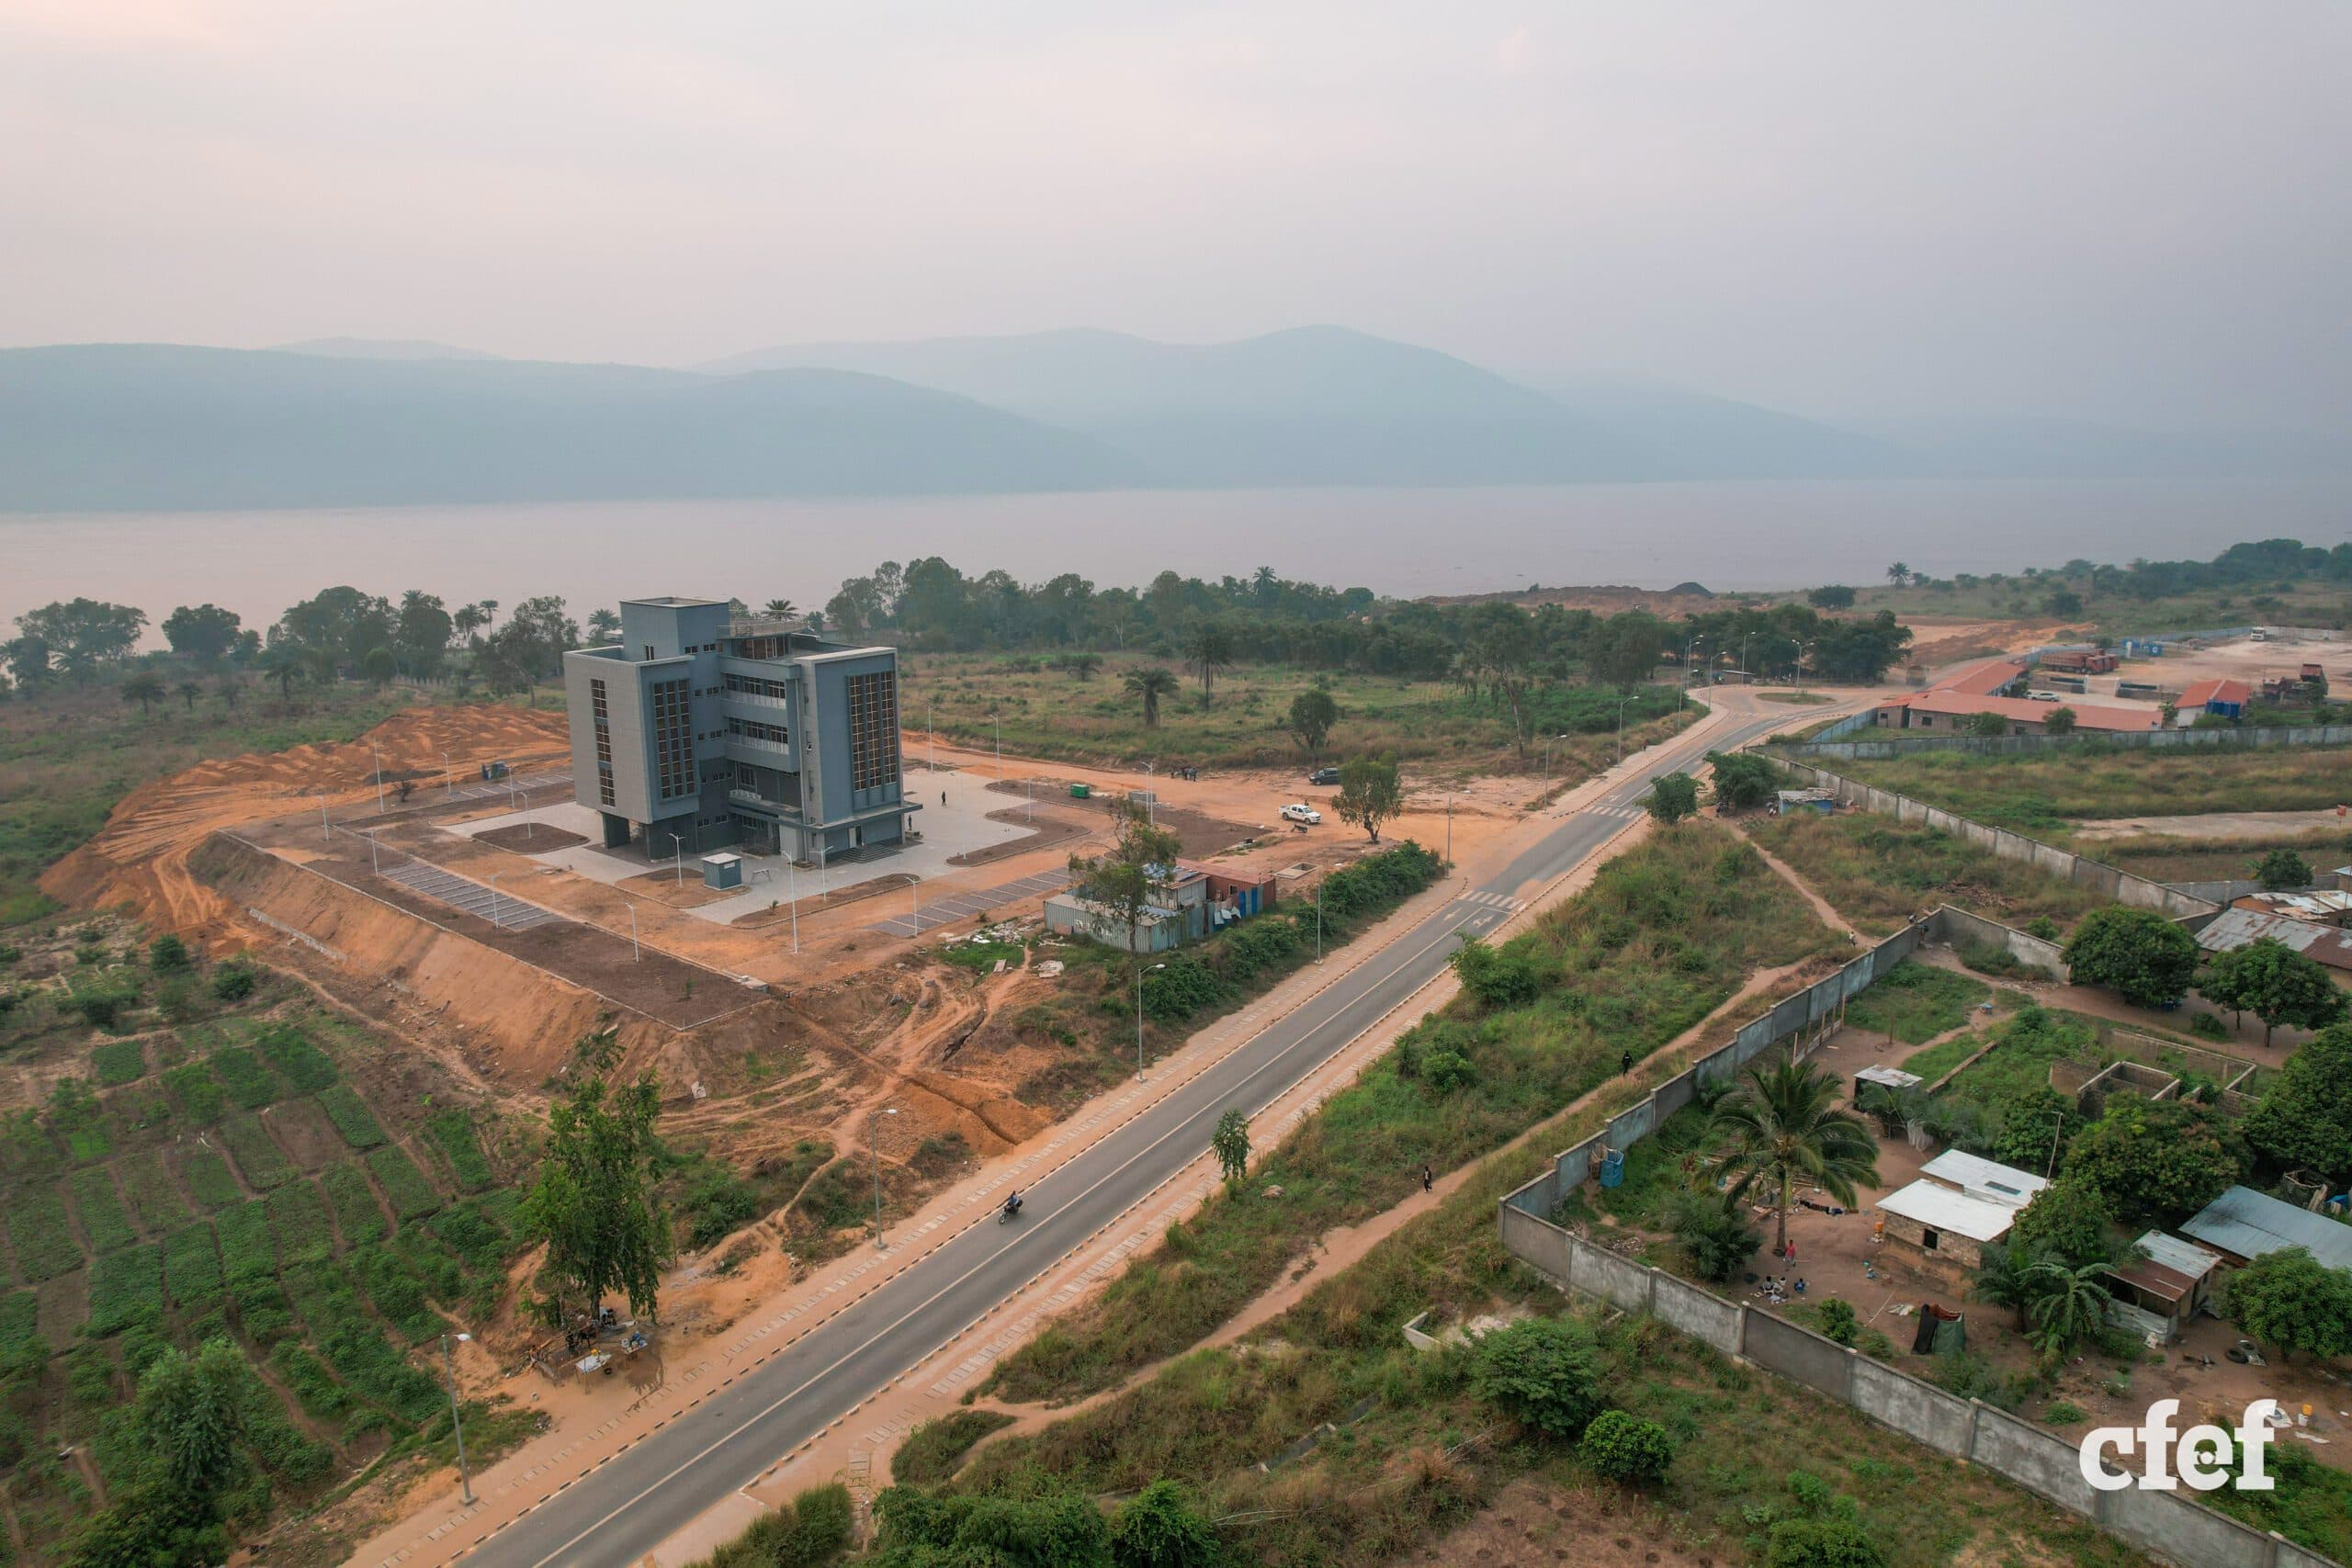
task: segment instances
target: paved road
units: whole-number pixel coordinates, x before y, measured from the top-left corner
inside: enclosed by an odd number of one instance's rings
[[[1614,787],[1590,808],[1563,815],[1560,825],[1484,886],[1465,892],[1367,962],[1172,1093],[1153,1113],[1130,1122],[1032,1186],[1021,1221],[976,1225],[890,1280],[862,1304],[811,1331],[763,1365],[482,1543],[467,1561],[498,1568],[532,1568],[632,1562],[899,1372],[914,1366],[1094,1229],[1105,1224],[1206,1149],[1216,1117],[1230,1105],[1254,1111],[1308,1073],[1436,975],[1464,933],[1486,932],[1504,921],[1521,891],[1568,870],[1624,826],[1650,775],[1695,767],[1709,743],[1684,739],[1653,750],[1647,774]],[[1720,748],[1787,725],[1788,714],[1769,714],[1713,740]]]

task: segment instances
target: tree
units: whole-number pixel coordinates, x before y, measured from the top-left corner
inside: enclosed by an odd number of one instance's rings
[[[1159,720],[1159,702],[1162,697],[1173,694],[1179,688],[1178,677],[1166,669],[1156,666],[1126,672],[1123,679],[1124,689],[1142,701],[1144,723],[1147,729],[1157,729]]]
[[[238,642],[242,623],[238,614],[208,603],[198,606],[177,606],[160,626],[174,654],[209,665],[226,656]]]
[[[1717,1175],[1731,1179],[1725,1201],[1736,1204],[1759,1180],[1769,1185],[1777,1213],[1777,1247],[1785,1249],[1789,1210],[1796,1180],[1802,1176],[1852,1208],[1858,1181],[1877,1182],[1876,1141],[1863,1119],[1837,1105],[1842,1090],[1835,1074],[1781,1056],[1771,1063],[1749,1066],[1738,1085],[1716,1104],[1711,1131],[1722,1145],[1713,1163]]]
[[[2292,849],[2282,846],[2271,850],[2261,858],[2255,868],[2256,878],[2267,891],[2292,891],[2311,887],[2313,874],[2312,865]]]
[[[1114,1568],[1214,1568],[1223,1554],[1216,1532],[1193,1505],[1187,1493],[1177,1483],[1163,1478],[1153,1482],[1119,1509],[1111,1529],[1111,1551]]]
[[[1598,1347],[1591,1331],[1577,1322],[1534,1316],[1487,1333],[1476,1340],[1472,1381],[1478,1396],[1498,1405],[1521,1425],[1558,1438],[1572,1438],[1582,1433],[1600,1410]]]
[[[2063,955],[2075,983],[2106,987],[2137,1007],[2159,1007],[2177,1002],[2187,993],[2196,974],[2199,953],[2195,938],[2154,911],[2113,906],[2093,911],[2080,921]]]
[[[2321,1029],[2345,1019],[2349,998],[2334,983],[2325,966],[2267,935],[2241,947],[2214,955],[2198,983],[2199,993],[2216,1005],[2237,1012],[2251,1011],[2265,1023],[2267,1048],[2278,1023],[2307,1029]]]
[[[636,1314],[650,1317],[656,1310],[661,1272],[674,1256],[669,1215],[651,1190],[665,1156],[653,1129],[660,1108],[660,1089],[650,1070],[618,1087],[607,1080],[617,1053],[612,1031],[584,1039],[575,1057],[576,1079],[567,1095],[551,1105],[537,1181],[524,1201],[523,1218],[527,1235],[548,1246],[546,1267],[562,1292],[582,1296],[593,1314],[608,1292],[623,1292]]]
[[[2051,735],[2064,735],[2074,733],[2076,728],[2078,716],[2071,707],[2061,705],[2051,709],[2042,721],[2044,732]]]
[[[175,1348],[165,1349],[140,1377],[134,1403],[134,1417],[142,1447],[158,1471],[160,1483],[183,1497],[209,1500],[236,1473],[243,1464],[236,1447],[243,1434],[250,1371],[241,1351],[227,1338],[208,1340],[192,1357]]]
[[[1885,577],[1890,583],[1899,587],[1906,583],[1912,577],[1911,569],[1905,563],[1899,560],[1889,565],[1885,571]]]
[[[21,636],[6,643],[4,651],[12,680],[19,690],[30,694],[47,684],[55,675],[52,652],[45,639],[33,636]]]
[[[2240,1127],[2250,1147],[2266,1162],[2283,1171],[2304,1170],[2335,1187],[2352,1173],[2352,1024],[2339,1023],[2323,1030],[2290,1057]]]
[[[2070,589],[2061,588],[2051,592],[2043,600],[2043,610],[2051,616],[2062,619],[2070,619],[2083,615],[2085,604],[2080,594]]]
[[[2075,1345],[2096,1335],[2105,1325],[2113,1295],[2106,1284],[2110,1265],[2105,1258],[2075,1266],[2054,1258],[2042,1258],[2027,1270],[2037,1285],[2025,1312],[2029,1338],[2049,1365],[2054,1365]]]
[[[1294,739],[1311,759],[1319,757],[1333,728],[1340,716],[1340,709],[1336,700],[1328,690],[1318,686],[1297,694],[1291,702],[1283,728]]]
[[[2036,1257],[2051,1257],[2072,1268],[2109,1259],[2113,1212],[2104,1194],[2094,1185],[2071,1172],[2036,1193],[2011,1224],[2010,1244]]]
[[[775,621],[788,621],[793,617],[796,608],[794,603],[787,598],[778,597],[768,600],[761,610],[762,618]]]
[[[1058,660],[1059,668],[1075,679],[1082,682],[1091,681],[1103,662],[1102,656],[1091,652],[1077,652],[1062,656]]]
[[[1645,613],[1634,612],[1613,616],[1597,624],[1587,640],[1585,654],[1587,667],[1597,681],[1624,691],[1648,679],[1656,668],[1669,637],[1665,623]]]
[[[1607,1410],[1593,1417],[1578,1442],[1578,1458],[1601,1477],[1628,1485],[1649,1486],[1662,1479],[1671,1463],[1676,1447],[1663,1425],[1619,1410]]]
[[[1849,586],[1838,585],[1824,585],[1808,591],[1807,601],[1815,608],[1826,610],[1842,610],[1851,608],[1856,601],[1856,590]]]
[[[1182,634],[1182,651],[1199,675],[1204,698],[1212,694],[1216,672],[1232,662],[1233,644],[1231,636],[1221,623],[1202,618],[1194,623]]]
[[[616,643],[622,635],[622,623],[619,615],[610,608],[600,607],[589,613],[584,625],[590,642],[596,646],[606,646]]]
[[[119,694],[126,702],[138,702],[143,718],[151,714],[153,703],[166,698],[167,690],[160,677],[149,671],[140,671],[126,677],[120,684]]]
[[[1762,1235],[1736,1205],[1729,1205],[1710,1194],[1692,1192],[1681,1194],[1671,1211],[1673,1233],[1700,1278],[1714,1282],[1726,1282],[1737,1276],[1762,1244]]]
[[[1246,1114],[1238,1108],[1227,1108],[1220,1116],[1213,1133],[1211,1149],[1218,1161],[1223,1178],[1228,1184],[1238,1184],[1244,1177],[1250,1150],[1249,1122]]]
[[[1372,843],[1378,844],[1380,825],[1402,813],[1404,795],[1396,761],[1388,758],[1375,759],[1359,758],[1341,765],[1340,789],[1332,803],[1341,820],[1362,827]]]
[[[2013,1238],[1987,1246],[1982,1250],[1980,1265],[1969,1281],[1968,1293],[1976,1300],[2010,1310],[2019,1333],[2028,1331],[2030,1308],[2043,1287],[2043,1278],[2033,1271],[2040,1256]]]
[[[2009,735],[2009,721],[1999,713],[1984,712],[1974,715],[1967,721],[1966,731],[1970,735],[1985,738],[2000,738]]]
[[[181,973],[191,967],[192,959],[182,939],[174,933],[167,932],[156,938],[150,945],[149,959],[151,968],[160,974]]]
[[[367,651],[361,658],[360,670],[372,685],[379,688],[396,676],[398,670],[397,662],[391,649],[379,646]]]
[[[1069,863],[1074,892],[1080,898],[1106,911],[1127,935],[1129,951],[1141,953],[1139,932],[1144,913],[1161,899],[1171,880],[1181,844],[1175,835],[1152,825],[1148,808],[1136,802],[1119,802],[1114,809],[1117,833],[1111,850],[1097,857],[1072,856]]]
[[[175,692],[182,699],[187,712],[193,714],[198,698],[204,693],[201,683],[194,680],[183,679],[175,687]]]
[[[2168,1218],[2199,1211],[2240,1179],[2241,1161],[2204,1108],[2174,1100],[2151,1101],[2136,1094],[2120,1093],[2109,1097],[2102,1116],[2075,1137],[2068,1148],[2064,1170],[2098,1191],[2120,1219]]]
[[[290,702],[292,683],[297,677],[306,673],[308,668],[300,649],[288,642],[277,641],[270,644],[260,656],[259,666],[266,677],[276,680],[279,686],[281,702]]]
[[[54,602],[15,617],[21,638],[39,642],[68,678],[86,682],[104,668],[120,664],[130,657],[148,621],[145,613],[134,607],[77,597],[70,602]]]
[[[2352,1273],[2324,1266],[2303,1247],[2290,1247],[2259,1256],[2227,1276],[2223,1295],[2229,1318],[2255,1339],[2287,1358],[2299,1351],[2331,1359],[2352,1352]]]
[[[1753,808],[1771,803],[1786,779],[1781,770],[1761,752],[1748,751],[1731,752],[1711,751],[1706,756],[1711,768],[1713,792],[1717,806],[1736,810]]]
[[[1696,814],[1699,808],[1699,785],[1692,776],[1679,772],[1663,774],[1654,780],[1645,803],[1649,815],[1661,824],[1670,826]]]

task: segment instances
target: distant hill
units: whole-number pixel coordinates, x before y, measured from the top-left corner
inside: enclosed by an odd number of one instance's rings
[[[275,345],[270,351],[341,358],[383,360],[489,360],[503,357],[478,350],[422,340],[391,340],[335,336]]]
[[[19,511],[215,508],[605,499],[990,492],[1120,487],[1146,480],[1139,464],[1097,442],[939,391],[840,370],[789,370],[718,377],[636,367],[487,360],[334,358],[305,354],[147,345],[85,345],[0,351],[0,509]]]

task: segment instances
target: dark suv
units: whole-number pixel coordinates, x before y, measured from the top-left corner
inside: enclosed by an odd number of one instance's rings
[[[1340,782],[1340,770],[1336,767],[1323,767],[1312,771],[1306,775],[1307,783],[1316,785],[1335,785]]]

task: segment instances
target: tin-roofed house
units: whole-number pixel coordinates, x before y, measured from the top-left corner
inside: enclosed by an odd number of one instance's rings
[[[2018,1212],[2049,1182],[2041,1177],[1956,1150],[1947,1150],[1922,1167],[1921,1178],[1878,1201],[1882,1264],[1955,1292],[1964,1289],[1970,1275],[1983,1264],[1984,1249],[2006,1238]]]
[[[2111,1296],[2107,1311],[2109,1321],[2116,1326],[2167,1344],[2177,1339],[2199,1310],[2219,1315],[2213,1304],[2215,1278],[2223,1259],[2219,1255],[2197,1244],[2152,1230],[2136,1239],[2133,1260],[2109,1270]]]
[[[2233,1186],[2208,1206],[2177,1227],[2181,1234],[2218,1255],[2223,1267],[2236,1267],[2270,1252],[2298,1246],[2308,1249],[2324,1266],[2352,1270],[2352,1226],[2241,1186]]]

